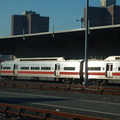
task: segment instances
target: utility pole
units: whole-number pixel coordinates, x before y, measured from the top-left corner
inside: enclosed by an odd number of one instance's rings
[[[88,20],[88,10],[89,4],[89,0],[86,0],[86,25],[85,38],[85,75],[84,86],[87,87],[89,85],[88,80],[88,36],[89,27],[88,23],[89,25]]]

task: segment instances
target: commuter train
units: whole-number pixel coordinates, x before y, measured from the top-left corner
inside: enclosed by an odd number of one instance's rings
[[[85,63],[84,59],[76,60],[66,60],[62,57],[57,57],[59,58],[52,57],[54,58],[23,58],[17,59],[13,61],[7,61],[1,62],[0,76],[6,79],[11,78],[11,79],[21,77],[28,77],[31,79],[38,80],[41,78],[52,78],[57,81],[68,81],[72,82],[72,81],[81,83],[84,81],[85,75]],[[120,56],[111,56],[103,60],[92,59],[88,60],[88,69],[87,67],[88,73],[88,80],[91,81],[108,82],[119,83],[120,79]]]

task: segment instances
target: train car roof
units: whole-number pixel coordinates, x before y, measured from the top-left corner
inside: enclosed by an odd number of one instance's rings
[[[62,57],[57,58],[55,57],[53,58],[48,58],[50,59],[46,58],[22,58],[16,59],[13,61],[7,61],[1,62],[1,64],[5,63],[6,64],[19,64],[17,63],[21,64],[28,63],[33,63],[33,62],[37,64],[39,62],[48,62],[46,63],[55,62],[80,62],[85,60],[81,59],[77,59],[79,60],[72,59],[66,60]]]
[[[87,61],[120,61],[120,56],[110,56],[104,59],[90,59]]]
[[[18,58],[13,61],[28,61],[26,62],[31,61],[83,61],[83,59],[67,59],[63,57],[45,57],[41,58]]]
[[[106,58],[105,61],[112,61],[113,60],[120,61],[120,56],[110,56]]]
[[[42,57],[40,58],[18,58],[13,61],[64,61],[65,60],[64,57]]]

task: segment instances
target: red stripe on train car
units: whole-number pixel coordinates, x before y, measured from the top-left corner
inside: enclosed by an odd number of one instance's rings
[[[54,72],[44,71],[18,71],[18,74],[54,74]],[[79,72],[60,72],[60,75],[79,75]]]
[[[114,77],[115,76],[120,76],[120,73],[112,73]]]
[[[1,71],[1,73],[13,73],[13,71]]]
[[[81,73],[77,72],[60,72],[60,75],[79,75]]]
[[[88,73],[88,75],[107,75],[104,73]]]
[[[99,73],[93,72],[89,72],[88,75],[106,75],[106,73]]]
[[[19,71],[16,73],[21,74],[54,74],[54,72],[44,71]]]

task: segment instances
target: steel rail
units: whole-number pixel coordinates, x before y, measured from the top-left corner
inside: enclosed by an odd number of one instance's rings
[[[62,91],[78,92],[87,93],[101,94],[114,95],[120,95],[120,89],[118,88],[119,89],[115,88],[117,89],[107,88],[109,89],[105,88],[101,88],[91,87],[91,88],[79,86],[78,88],[78,86],[76,87],[74,86],[73,88],[73,85],[67,85],[69,84],[65,85],[49,84],[33,83],[31,83],[27,82],[29,83],[21,82],[22,83],[18,82],[8,82],[0,81],[0,85],[1,87],[5,87],[20,88],[32,89],[47,90]]]
[[[43,83],[39,83],[31,82],[33,83],[29,82],[25,83],[27,82],[18,82],[16,79],[17,82],[14,83],[16,84],[16,83],[20,85],[20,84],[23,85],[27,85],[25,84],[30,85],[42,86],[46,86],[50,87],[48,86],[53,87],[64,87],[77,88],[82,88],[95,89],[109,90],[120,90],[120,87],[116,88],[118,87],[108,87],[101,85],[97,86],[93,86],[85,87],[80,84],[72,85],[74,84],[65,83],[67,84],[61,84],[47,83],[49,84]],[[14,82],[15,81],[5,81],[0,79],[1,80],[0,83],[2,83],[7,82],[5,83],[9,82],[9,84],[13,84]]]
[[[68,118],[72,120],[109,120],[107,119],[94,117],[82,115],[67,113],[55,111],[48,110],[36,108],[24,106],[9,104],[4,103],[0,103],[0,112],[5,114],[5,116],[8,116],[9,114],[13,114],[20,118],[25,117],[35,118],[41,120],[63,120],[63,118]],[[33,112],[33,114],[31,113],[28,112]]]

